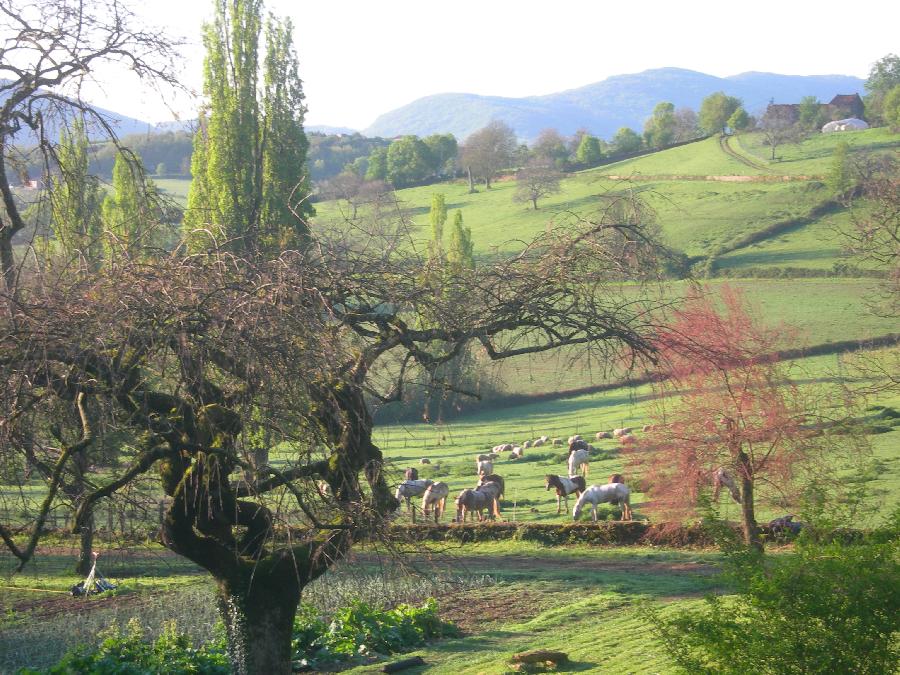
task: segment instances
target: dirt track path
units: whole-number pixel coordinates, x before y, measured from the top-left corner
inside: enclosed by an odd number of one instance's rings
[[[755,162],[735,151],[730,144],[730,136],[723,135],[719,137],[719,145],[723,152],[739,162],[745,165],[758,170],[764,171],[767,173],[772,173],[771,169]]]

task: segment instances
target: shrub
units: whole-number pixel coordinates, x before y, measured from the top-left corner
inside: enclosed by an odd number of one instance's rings
[[[736,597],[709,597],[704,608],[684,610],[664,619],[655,610],[650,613],[669,653],[680,667],[693,673],[893,673],[900,655],[897,637],[900,626],[900,516],[896,514],[892,525],[853,543],[845,537],[799,537],[794,555],[772,559],[740,549],[726,551],[728,576],[736,586]]]

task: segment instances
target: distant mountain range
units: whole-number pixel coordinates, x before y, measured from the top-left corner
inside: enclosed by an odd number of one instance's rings
[[[575,89],[547,95],[518,98],[508,98],[459,93],[440,94],[421,98],[405,106],[379,116],[374,123],[362,132],[366,136],[392,137],[407,134],[423,136],[435,133],[452,133],[461,140],[493,119],[503,120],[511,126],[521,140],[531,141],[545,128],[552,127],[564,134],[571,134],[580,128],[587,128],[590,132],[603,138],[610,138],[620,127],[627,126],[639,131],[657,103],[668,100],[678,107],[689,107],[698,111],[703,98],[718,91],[741,98],[751,115],[763,111],[770,100],[783,103],[797,102],[804,96],[816,96],[820,101],[828,102],[837,94],[864,93],[864,79],[841,75],[796,76],[757,72],[749,72],[723,78],[680,68],[660,68],[633,74],[619,75]]]

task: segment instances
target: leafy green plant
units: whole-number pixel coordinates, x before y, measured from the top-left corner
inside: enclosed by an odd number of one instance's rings
[[[457,636],[458,632],[453,624],[441,620],[437,612],[437,604],[433,598],[420,607],[402,604],[392,609],[379,609],[362,602],[356,602],[337,611],[328,624],[313,606],[302,605],[295,619],[292,647],[297,660],[304,666],[309,666],[338,661],[345,661],[374,653],[387,655],[408,650],[423,645],[428,639]]]
[[[165,673],[169,675],[196,674],[218,675],[231,672],[222,637],[198,649],[193,647],[189,638],[178,631],[175,621],[167,624],[162,634],[154,641],[145,640],[143,630],[137,619],[131,619],[123,632],[116,624],[98,634],[102,642],[96,647],[80,646],[70,651],[55,665],[44,671],[24,670],[20,672],[30,675],[41,672],[49,674],[90,673],[97,675],[125,675],[149,673]]]
[[[740,674],[751,672],[763,674],[800,673],[893,673],[900,656],[900,526],[900,512],[890,525],[853,544],[836,537],[804,535],[798,540],[794,554],[770,558],[738,546],[726,551],[727,574],[738,592],[733,596],[713,596],[701,608],[684,610],[665,616],[651,609],[652,619],[672,659],[685,671],[692,673]]]

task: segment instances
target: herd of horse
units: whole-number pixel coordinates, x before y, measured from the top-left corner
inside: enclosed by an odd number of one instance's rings
[[[568,513],[568,497],[574,494],[576,502],[572,512],[574,520],[578,520],[584,508],[590,504],[592,520],[597,522],[597,506],[602,503],[612,503],[620,505],[623,520],[631,520],[630,491],[620,474],[613,474],[607,484],[587,486],[586,479],[589,468],[589,447],[581,441],[570,443],[567,460],[568,476],[549,474],[545,476],[546,490],[554,489],[557,496],[557,516],[561,511],[563,499]],[[485,510],[492,519],[500,517],[500,498],[505,494],[504,478],[492,472],[492,464],[480,455],[477,463],[478,481],[476,487],[463,489],[456,498],[456,515],[452,521],[462,523],[469,517],[485,520]],[[438,523],[444,513],[450,488],[445,482],[419,479],[416,468],[407,468],[395,494],[398,502],[405,503],[415,524],[417,507],[412,503],[413,498],[422,497],[422,513]]]

